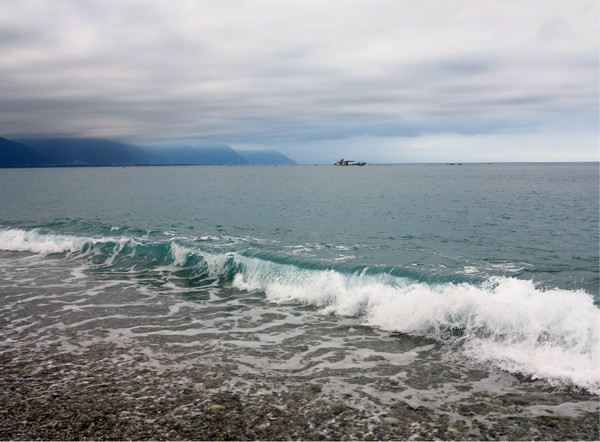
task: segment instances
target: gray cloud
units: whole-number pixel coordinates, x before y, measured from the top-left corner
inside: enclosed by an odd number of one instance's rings
[[[25,0],[0,2],[0,134],[5,137],[42,136],[100,136],[144,142],[182,138],[280,147],[308,140],[330,140],[360,137],[416,137],[439,133],[460,134],[542,132],[551,129],[598,131],[598,5],[595,0],[561,1],[378,1],[203,1],[142,2],[130,0],[42,2]]]

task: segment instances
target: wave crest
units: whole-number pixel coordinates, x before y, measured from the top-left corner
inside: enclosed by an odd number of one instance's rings
[[[45,254],[63,253],[70,259],[84,260],[91,266],[116,266],[135,270],[158,269],[177,272],[184,268],[188,269],[196,276],[205,276],[244,291],[263,291],[268,300],[275,303],[300,303],[314,306],[324,313],[360,317],[368,325],[386,330],[434,338],[455,345],[469,357],[483,363],[491,363],[508,371],[546,380],[556,386],[567,385],[585,389],[596,394],[600,393],[600,311],[589,294],[581,290],[539,289],[531,281],[505,277],[491,277],[480,282],[440,283],[424,282],[409,276],[402,276],[367,268],[348,270],[315,267],[313,263],[276,262],[266,258],[221,251],[209,252],[179,239],[158,240],[102,237],[98,238],[48,233],[38,230],[0,229],[0,249]],[[195,278],[201,284],[203,278]]]
[[[535,379],[544,378],[554,385],[571,385],[596,393],[600,393],[600,334],[600,312],[587,292],[556,289],[540,290],[530,281],[504,277],[492,277],[480,285],[465,283],[429,284],[387,274],[368,274],[365,270],[348,275],[332,270],[305,270],[289,265],[280,265],[249,258],[242,258],[243,268],[234,278],[233,285],[239,289],[264,291],[269,300],[276,303],[297,302],[315,306],[326,314],[361,316],[368,325],[391,331],[424,336],[458,344],[469,357],[484,363],[491,362],[506,370],[523,374]]]
[[[73,252],[82,250],[89,239],[75,236],[43,233],[36,229],[29,231],[18,229],[8,229],[4,230],[0,230],[0,250],[30,252],[44,254]]]

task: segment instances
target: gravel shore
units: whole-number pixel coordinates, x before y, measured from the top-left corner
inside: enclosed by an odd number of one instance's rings
[[[5,440],[321,440],[457,440],[483,440],[498,439],[521,440],[599,440],[598,412],[582,412],[575,416],[553,416],[551,408],[545,415],[531,416],[524,412],[532,402],[518,397],[497,396],[479,397],[444,414],[425,407],[414,407],[400,400],[377,414],[345,403],[344,396],[321,399],[322,385],[309,380],[301,387],[269,394],[248,392],[242,393],[221,387],[226,379],[212,368],[201,367],[184,375],[179,371],[156,371],[136,365],[135,361],[116,360],[110,365],[103,357],[103,350],[97,348],[85,358],[62,354],[48,355],[41,359],[38,352],[17,355],[9,350],[0,354],[0,439]],[[499,414],[509,414],[508,418],[498,419]],[[228,369],[225,363],[221,372],[226,374]]]

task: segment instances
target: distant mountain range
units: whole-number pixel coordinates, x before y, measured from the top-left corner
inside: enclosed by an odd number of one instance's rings
[[[41,167],[114,166],[171,165],[271,165],[296,164],[295,161],[274,150],[254,151],[237,151],[226,145],[213,145],[157,147],[146,148],[103,139],[68,138],[62,139],[26,139],[10,140],[0,137],[0,167]]]

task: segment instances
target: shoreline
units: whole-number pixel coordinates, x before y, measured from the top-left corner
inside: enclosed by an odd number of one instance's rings
[[[531,439],[554,440],[596,440],[600,437],[597,411],[582,411],[577,416],[559,415],[554,411],[560,409],[560,403],[544,405],[542,395],[538,399],[509,394],[484,397],[441,412],[428,407],[411,405],[400,400],[380,411],[356,408],[342,393],[330,398],[321,397],[322,385],[312,378],[288,391],[242,392],[227,386],[227,361],[220,367],[197,366],[191,371],[149,369],[136,361],[116,358],[109,361],[104,357],[114,349],[97,347],[85,355],[78,356],[55,353],[39,359],[40,353],[33,351],[25,357],[9,349],[0,355],[1,386],[0,439],[15,440],[168,440],[293,440],[432,440]],[[533,406],[545,412],[534,417],[525,412]],[[588,402],[594,397],[583,393],[581,399]],[[256,373],[256,385],[266,381]],[[378,401],[370,395],[367,400]]]

